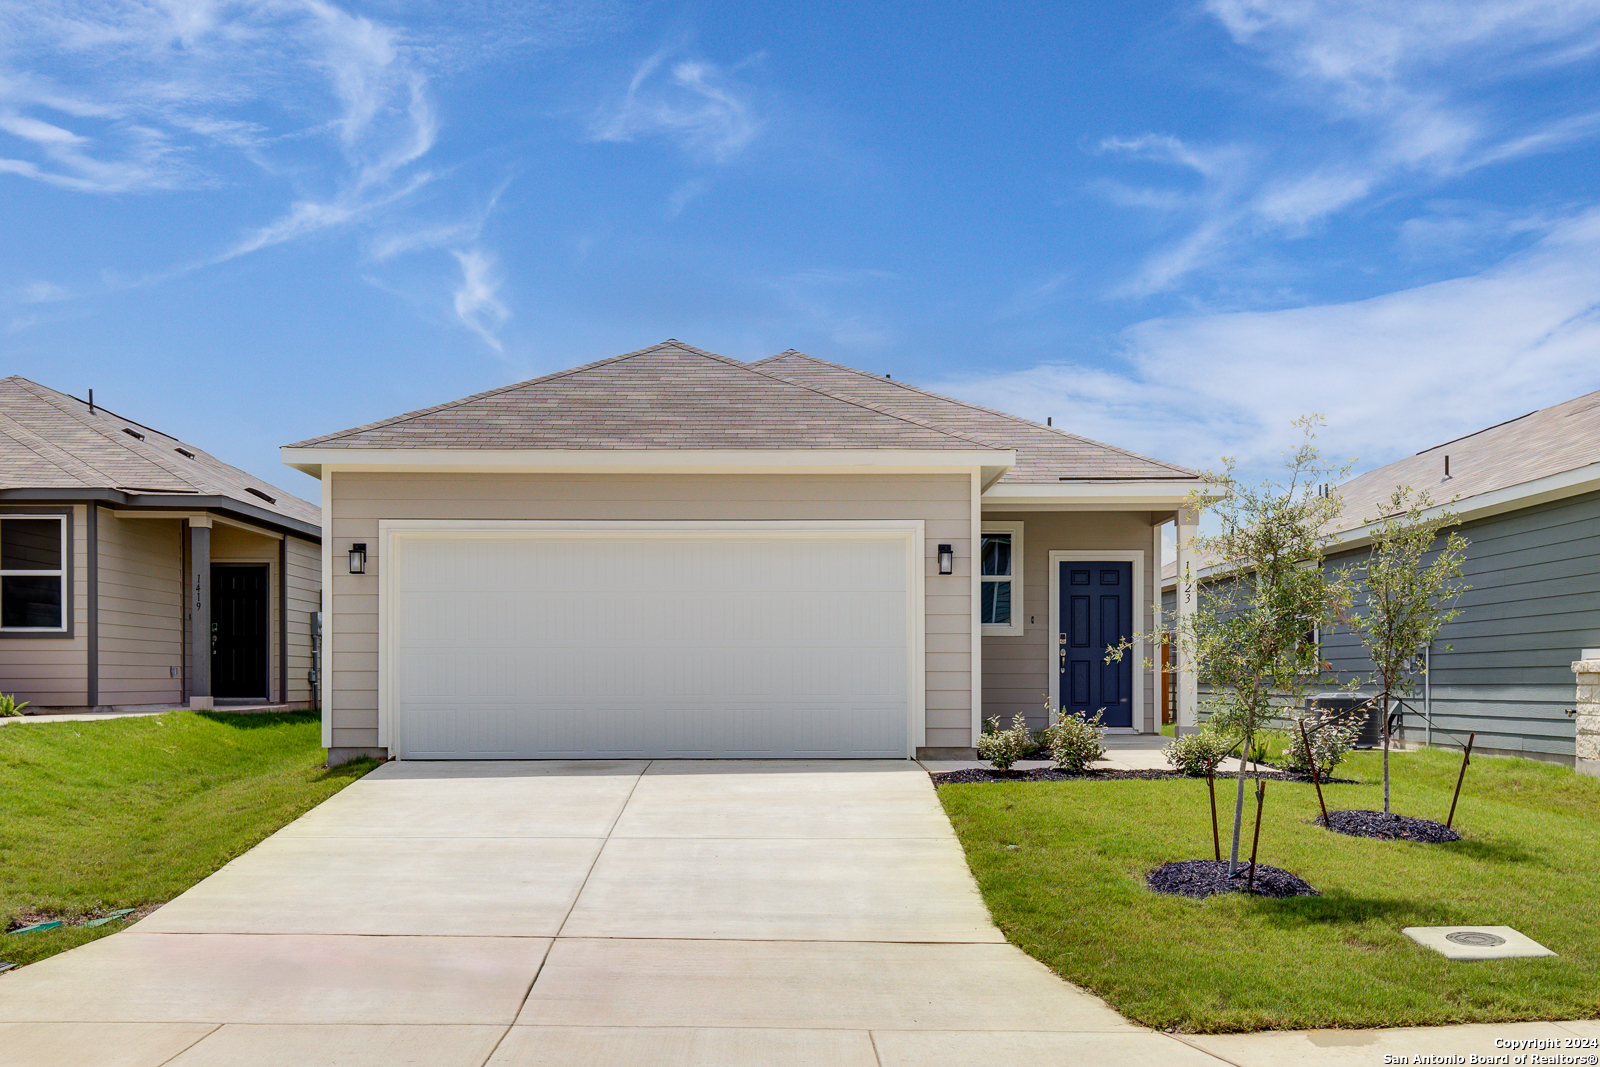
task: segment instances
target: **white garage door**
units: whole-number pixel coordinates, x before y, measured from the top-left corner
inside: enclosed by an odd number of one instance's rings
[[[908,538],[903,531],[888,536],[865,533],[701,534],[394,533],[391,538],[386,616],[391,747],[406,759],[619,757],[904,757],[908,750]]]

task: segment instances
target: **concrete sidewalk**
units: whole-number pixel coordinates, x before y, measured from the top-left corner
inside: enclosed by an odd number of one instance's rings
[[[1495,1037],[1585,1036],[1594,1024],[1457,1027],[1437,1031],[1179,1038],[1138,1027],[1010,945],[991,923],[926,774],[912,762],[387,763],[128,930],[0,977],[0,1067],[321,1067],[590,1065],[923,1067],[990,1062],[1200,1065],[1381,1062],[1384,1051],[1493,1053]]]

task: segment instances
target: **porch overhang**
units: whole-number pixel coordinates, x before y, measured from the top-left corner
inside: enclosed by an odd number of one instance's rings
[[[1198,478],[1181,479],[1094,480],[1060,481],[1049,483],[997,482],[983,492],[982,507],[984,512],[1040,511],[1093,511],[1116,510],[1176,511],[1192,502],[1193,495],[1207,487]]]

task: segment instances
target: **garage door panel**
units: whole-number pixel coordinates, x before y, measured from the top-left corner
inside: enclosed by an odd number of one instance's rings
[[[904,756],[908,687],[907,542],[899,537],[563,537],[518,535],[398,538],[392,550],[392,708],[398,750],[408,758],[723,756]]]

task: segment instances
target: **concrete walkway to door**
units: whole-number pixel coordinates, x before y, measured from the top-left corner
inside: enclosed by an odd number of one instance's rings
[[[370,774],[130,929],[0,978],[0,1059],[3,1063],[199,1067],[431,1064],[442,1067],[562,1065],[937,1065],[999,1060],[1216,1064],[1208,1055],[1133,1025],[1005,942],[989,919],[925,772],[910,762],[646,762],[391,763]]]

